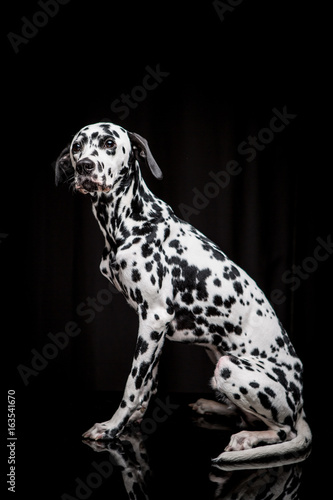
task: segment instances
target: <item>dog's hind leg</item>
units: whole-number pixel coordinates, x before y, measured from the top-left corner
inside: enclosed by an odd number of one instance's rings
[[[198,399],[195,403],[188,404],[193,410],[202,415],[207,414],[205,415],[215,414],[228,417],[238,416],[240,412],[236,405],[235,405],[224,396],[219,395],[219,401],[208,400],[203,398]],[[204,348],[209,358],[215,366],[222,355],[221,352],[214,346]],[[214,384],[212,384],[213,389],[215,389]]]
[[[231,355],[227,355],[220,358],[214,373],[214,384],[217,390],[225,394],[245,415],[254,416],[266,425],[266,430],[259,430],[243,431],[232,436],[230,442],[225,450],[229,451],[249,449],[261,445],[279,443],[293,439],[296,435],[295,428],[298,413],[302,405],[300,388],[293,382],[288,386],[287,379],[283,374],[281,368],[276,368],[275,364],[269,363],[255,357],[239,358]]]

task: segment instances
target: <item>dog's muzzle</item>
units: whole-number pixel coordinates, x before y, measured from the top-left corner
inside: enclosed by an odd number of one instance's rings
[[[94,162],[88,158],[85,158],[76,163],[76,171],[78,175],[75,185],[76,190],[77,190],[84,194],[95,192],[97,191],[102,192],[108,192],[111,190],[111,186],[108,186],[93,179],[93,176],[98,177],[94,173],[96,166]]]

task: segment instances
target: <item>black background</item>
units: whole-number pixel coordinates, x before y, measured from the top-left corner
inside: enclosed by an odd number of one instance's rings
[[[285,301],[272,302],[304,363],[306,410],[314,425],[322,425],[318,413],[324,411],[327,388],[331,386],[329,355],[332,344],[331,303],[332,257],[310,264],[320,237],[327,242],[332,234],[331,211],[331,150],[328,131],[331,123],[329,68],[329,50],[324,7],[300,2],[244,0],[221,17],[211,1],[153,2],[116,2],[71,0],[52,17],[35,17],[42,9],[35,0],[8,4],[4,40],[2,107],[3,112],[1,181],[0,265],[1,273],[3,358],[8,389],[15,389],[24,400],[34,397],[46,401],[64,394],[122,390],[129,372],[136,336],[137,318],[119,294],[88,323],[87,317],[77,314],[77,307],[109,286],[98,267],[103,246],[102,236],[91,212],[88,196],[73,194],[66,184],[55,188],[53,165],[58,155],[81,126],[107,119],[146,137],[165,178],[160,183],[147,171],[142,172],[150,188],[181,216],[181,203],[193,208],[195,192],[203,193],[211,179],[208,172],[225,170],[227,162],[235,159],[243,170],[189,218],[190,222],[214,241],[256,280],[269,298],[276,288]],[[160,369],[161,388],[167,392],[208,392],[212,366],[200,348],[167,343]],[[17,365],[31,366],[33,348],[40,353],[50,341],[47,334],[60,332],[73,320],[82,332],[24,384]],[[238,150],[239,145],[268,126],[275,110],[285,110],[296,117],[271,139],[252,161]],[[142,84],[148,67],[166,75],[123,119],[112,103]],[[7,35],[11,33],[22,36],[24,17],[45,24],[15,50]],[[282,277],[298,265],[304,275],[294,287]]]

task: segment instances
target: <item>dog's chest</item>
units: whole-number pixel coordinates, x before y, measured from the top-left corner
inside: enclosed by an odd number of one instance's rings
[[[109,249],[107,245],[104,250],[100,265],[100,272],[114,285],[117,290],[123,294],[130,306],[137,310],[139,305],[143,303],[143,295],[145,290],[147,290],[146,275],[147,266],[145,266],[141,254],[141,247],[136,244],[135,241],[129,241],[115,252]]]

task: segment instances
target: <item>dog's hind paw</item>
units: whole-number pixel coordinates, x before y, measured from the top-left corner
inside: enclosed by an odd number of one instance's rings
[[[230,408],[225,404],[214,401],[201,398],[194,403],[188,405],[193,409],[193,410],[200,414],[205,415],[215,414],[227,416],[235,414],[235,410]]]
[[[214,410],[215,402],[201,398],[202,399],[198,399],[195,403],[188,404],[192,409],[193,410],[200,414],[209,414],[214,413]]]

